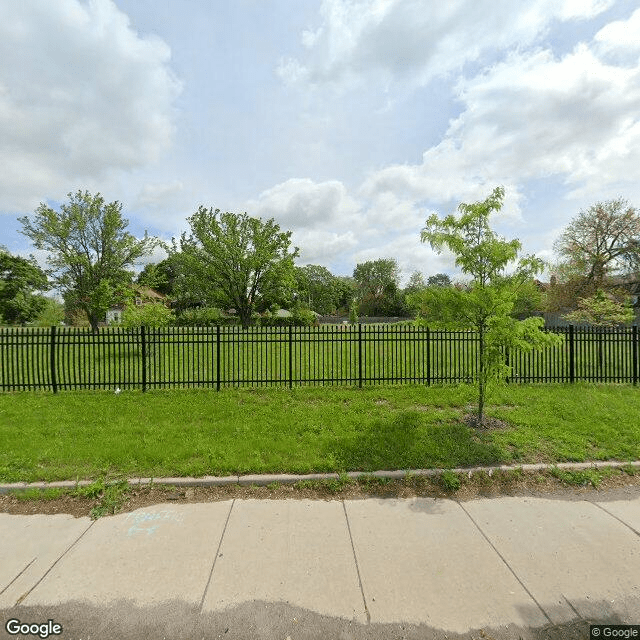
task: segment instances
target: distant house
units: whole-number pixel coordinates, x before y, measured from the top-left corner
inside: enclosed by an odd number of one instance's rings
[[[131,289],[133,296],[133,303],[137,306],[141,306],[151,304],[163,304],[169,307],[170,301],[168,297],[148,287],[133,285]],[[106,325],[118,324],[122,321],[122,317],[126,306],[125,302],[119,302],[112,305],[106,312]]]

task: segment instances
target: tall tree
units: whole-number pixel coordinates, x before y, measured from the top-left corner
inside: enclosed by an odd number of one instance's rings
[[[319,265],[308,265],[295,268],[296,278],[296,291],[299,300],[307,304],[311,310],[324,315],[334,313],[339,302],[340,292],[336,279],[326,267]]]
[[[79,190],[74,194],[68,193],[69,203],[61,205],[59,212],[42,203],[36,210],[32,220],[27,215],[19,219],[23,226],[22,233],[31,239],[35,247],[48,252],[49,273],[53,283],[62,293],[67,303],[85,312],[93,330],[97,331],[99,322],[103,320],[119,289],[132,282],[132,274],[129,270],[138,258],[151,252],[159,242],[145,233],[144,239],[139,240],[127,231],[128,221],[122,217],[122,205],[117,201],[106,203],[100,194],[93,195]]]
[[[250,325],[252,314],[257,305],[267,306],[290,296],[294,283],[294,259],[298,254],[298,247],[289,253],[291,231],[282,232],[272,218],[265,222],[244,214],[225,213],[200,206],[197,212],[188,219],[191,229],[191,234],[182,233],[179,244],[181,258],[189,288],[211,298],[223,306],[235,308],[245,329]],[[173,254],[178,252],[178,244],[174,243]]]
[[[11,324],[23,324],[34,320],[45,307],[46,301],[38,292],[48,290],[49,284],[46,275],[38,265],[33,257],[27,258],[13,255],[4,248],[0,246],[0,322]]]
[[[574,218],[553,246],[562,261],[557,270],[560,281],[551,298],[551,304],[558,308],[577,306],[578,299],[593,296],[599,288],[612,292],[616,289],[612,276],[628,274],[640,270],[640,214],[622,198],[595,204]]]
[[[450,276],[442,273],[439,273],[428,277],[428,286],[433,287],[431,286],[444,287],[448,287],[452,286],[452,282]]]
[[[403,301],[399,289],[400,270],[396,260],[392,258],[386,258],[357,264],[353,274],[357,289],[357,296],[359,304],[359,311],[361,315],[401,315],[404,311]]]
[[[487,387],[489,381],[502,379],[510,372],[505,360],[504,347],[516,347],[527,350],[557,342],[558,337],[540,330],[544,321],[540,318],[529,318],[519,321],[511,316],[520,287],[543,269],[543,261],[531,256],[520,259],[513,273],[507,276],[507,267],[517,259],[522,244],[516,239],[508,241],[496,235],[489,225],[489,215],[501,209],[504,195],[503,187],[497,187],[485,201],[459,205],[460,218],[450,215],[442,220],[435,214],[428,219],[421,235],[421,240],[428,243],[439,254],[445,247],[456,256],[456,264],[464,273],[473,276],[469,287],[428,287],[421,313],[424,321],[448,327],[471,329],[478,334],[478,370],[476,376],[478,387],[478,407],[476,424],[484,426],[484,409]]]

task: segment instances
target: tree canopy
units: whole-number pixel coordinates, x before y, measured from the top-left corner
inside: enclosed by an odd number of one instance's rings
[[[68,193],[69,203],[61,205],[59,213],[42,202],[31,220],[27,215],[19,219],[23,226],[22,233],[31,239],[35,247],[48,252],[49,274],[55,287],[61,291],[68,305],[81,309],[85,312],[92,327],[96,331],[107,310],[113,303],[118,290],[132,282],[132,274],[129,270],[137,259],[151,252],[158,241],[146,235],[141,241],[125,230],[129,222],[122,217],[122,205],[117,201],[106,203],[100,194],[92,195],[87,191],[79,191],[74,194]]]
[[[187,219],[192,232],[182,234],[179,243],[174,243],[172,255],[180,253],[186,285],[191,291],[199,292],[208,304],[218,304],[226,308],[235,308],[244,327],[250,326],[252,314],[257,305],[268,307],[273,303],[290,297],[294,283],[294,259],[298,254],[297,246],[290,253],[291,231],[282,232],[272,218],[266,221],[243,214],[237,214],[200,206],[196,213]]]
[[[394,258],[385,258],[357,264],[353,273],[353,277],[356,283],[356,293],[359,305],[358,311],[361,315],[378,316],[385,316],[404,315],[405,310],[402,297],[399,288],[400,271],[397,262]]]
[[[308,305],[311,310],[323,315],[327,315],[335,312],[340,300],[341,288],[336,278],[326,267],[318,265],[308,265],[301,267],[295,267],[296,291],[298,300]]]
[[[581,211],[571,222],[556,242],[554,248],[561,258],[570,263],[576,272],[600,286],[607,275],[637,270],[640,263],[640,215],[626,200],[618,199],[595,204],[585,211]]]
[[[46,301],[38,292],[48,290],[49,284],[46,275],[38,265],[33,257],[27,258],[13,255],[8,251],[0,246],[0,321],[9,324],[23,324],[33,321],[45,307]]]

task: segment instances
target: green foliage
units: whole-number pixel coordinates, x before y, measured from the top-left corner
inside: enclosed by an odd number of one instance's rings
[[[171,298],[175,292],[175,284],[179,274],[179,266],[175,258],[168,258],[158,263],[150,263],[145,266],[136,279],[137,284],[148,287]]]
[[[44,308],[46,304],[45,298],[35,292],[47,290],[49,286],[45,273],[41,270],[32,256],[28,259],[18,256],[14,256],[0,246],[0,321],[10,324],[24,324],[33,321]]]
[[[457,474],[450,470],[444,470],[440,476],[440,482],[444,489],[448,491],[456,491],[460,488],[461,484],[460,479]]]
[[[159,242],[145,235],[144,240],[139,240],[125,230],[129,222],[122,217],[122,205],[117,201],[107,204],[100,194],[92,195],[87,191],[79,191],[74,194],[68,193],[69,203],[61,205],[59,213],[43,203],[38,207],[32,220],[26,216],[19,219],[23,226],[22,233],[31,239],[36,248],[48,252],[49,273],[55,286],[61,290],[68,304],[82,309],[86,313],[94,332],[105,315],[119,289],[130,282],[132,277],[128,270],[138,258],[152,251]]]
[[[308,305],[310,309],[322,315],[328,315],[335,312],[340,301],[341,289],[338,279],[334,276],[325,267],[318,265],[307,265],[302,267],[295,267],[296,292],[298,300]]]
[[[551,475],[566,484],[574,486],[584,486],[591,485],[596,489],[606,475],[612,475],[610,470],[587,469],[581,470],[563,470],[555,466],[551,471]]]
[[[202,326],[202,327],[223,325],[236,323],[235,318],[230,318],[224,315],[220,309],[213,307],[202,307],[200,308],[191,308],[180,312],[176,319],[175,323],[179,326]]]
[[[147,327],[162,327],[174,324],[175,318],[173,311],[161,303],[155,303],[145,304],[137,306],[129,301],[125,307],[121,324],[124,328]]]
[[[561,337],[540,331],[544,322],[542,318],[529,318],[519,322],[511,316],[521,288],[543,269],[543,262],[531,255],[520,259],[512,275],[506,275],[507,267],[515,261],[522,246],[517,239],[507,241],[496,234],[489,226],[489,215],[501,209],[505,190],[498,186],[486,200],[470,204],[459,204],[460,219],[450,214],[443,221],[436,215],[430,216],[420,238],[439,253],[446,248],[455,255],[456,265],[466,274],[473,276],[469,287],[429,287],[421,296],[419,310],[420,318],[425,323],[446,328],[469,329],[479,333],[478,357],[479,363],[476,379],[478,386],[478,422],[482,424],[487,383],[505,380],[511,371],[506,362],[506,349],[519,348],[528,351],[557,343]]]
[[[59,325],[65,318],[64,305],[56,300],[48,297],[44,297],[44,306],[34,321],[34,325],[40,327],[47,327]]]
[[[356,292],[358,303],[358,310],[361,315],[378,316],[386,316],[405,315],[405,309],[402,296],[399,289],[399,281],[400,271],[396,260],[392,258],[386,258],[357,264],[353,274],[356,285]]]
[[[446,274],[439,273],[428,278],[428,286],[432,287],[436,286],[437,287],[448,287],[452,286],[452,282],[450,277]]]
[[[349,322],[351,325],[355,325],[358,321],[357,307],[355,303],[352,303],[349,310]]]
[[[202,207],[188,219],[191,229],[190,235],[183,233],[180,239],[181,260],[183,268],[184,285],[194,298],[216,303],[225,308],[235,308],[244,327],[249,326],[255,307],[267,307],[273,302],[288,298],[294,286],[294,259],[298,254],[298,248],[289,253],[291,231],[280,232],[280,227],[271,219],[266,222],[243,214],[226,213]],[[172,255],[179,253],[175,241]]]
[[[555,249],[562,259],[570,264],[574,272],[601,287],[604,283],[607,275],[612,273],[638,270],[640,266],[640,214],[624,200],[617,199],[595,204],[585,211],[581,211],[571,222],[555,244]]]
[[[586,323],[600,327],[613,327],[631,323],[634,318],[634,312],[629,302],[625,304],[616,301],[610,298],[602,289],[598,289],[595,295],[589,298],[580,298],[578,302],[578,309],[562,317],[569,322],[576,323]]]
[[[356,284],[354,279],[349,276],[336,276],[335,281],[338,294],[337,312],[349,313],[348,312],[356,294]]]

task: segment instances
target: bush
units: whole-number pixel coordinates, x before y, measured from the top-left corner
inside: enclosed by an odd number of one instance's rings
[[[179,326],[189,326],[200,327],[237,324],[237,319],[233,317],[225,316],[220,309],[212,307],[203,307],[199,308],[193,308],[182,311],[176,320],[175,324]]]
[[[126,328],[142,327],[140,326],[151,327],[160,327],[167,326],[173,323],[175,319],[173,311],[169,309],[161,303],[155,303],[137,306],[127,302],[120,325]]]

